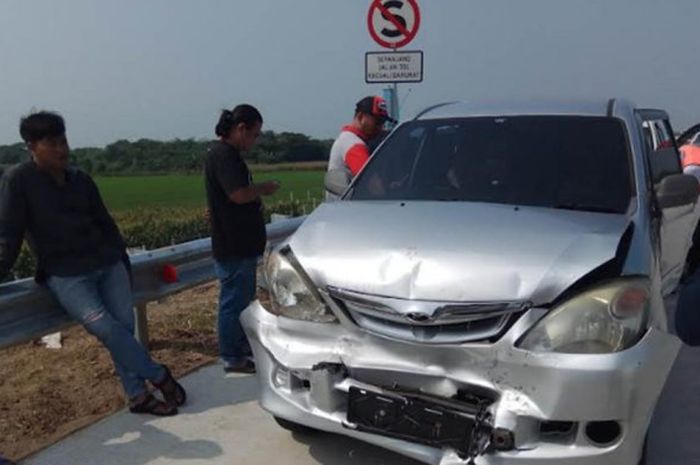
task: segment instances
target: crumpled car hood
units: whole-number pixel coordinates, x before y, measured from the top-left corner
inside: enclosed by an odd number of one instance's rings
[[[619,215],[478,203],[447,202],[374,202],[340,201],[324,204],[313,213],[290,239],[289,243],[295,255],[313,281],[320,287],[330,286],[367,294],[404,299],[455,302],[529,301],[536,305],[550,302],[580,278],[615,256],[619,241],[629,222],[625,215]]]

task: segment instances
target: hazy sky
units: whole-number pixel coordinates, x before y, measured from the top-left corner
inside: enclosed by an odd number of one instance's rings
[[[220,109],[246,101],[261,108],[267,129],[297,131],[320,137],[332,137],[352,115],[355,101],[365,94],[380,93],[383,86],[364,83],[364,52],[380,50],[365,29],[369,0],[2,0],[0,18],[0,144],[18,142],[17,119],[32,109],[54,109],[66,116],[72,146],[102,145],[124,138],[210,138]],[[641,105],[667,108],[678,130],[700,120],[700,0],[419,0],[424,18],[417,39],[405,49],[425,51],[425,82],[399,86],[404,118],[428,105],[454,99],[566,97],[629,97]]]

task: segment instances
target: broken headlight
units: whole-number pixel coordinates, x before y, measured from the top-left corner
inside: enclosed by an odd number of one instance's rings
[[[583,293],[562,303],[543,318],[517,345],[521,348],[529,351],[580,354],[595,354],[620,352],[634,345],[646,331],[649,308],[649,282],[644,279],[628,279],[614,282]]]
[[[323,302],[312,282],[303,270],[288,246],[278,251],[272,251],[267,257],[265,263],[265,273],[271,299],[272,310],[275,314],[293,319],[324,323],[338,322],[336,318]]]

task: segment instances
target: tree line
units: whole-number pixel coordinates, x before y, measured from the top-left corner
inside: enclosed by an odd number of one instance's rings
[[[151,174],[181,172],[198,172],[202,169],[207,148],[212,141],[191,139],[166,141],[141,139],[134,142],[126,140],[119,140],[102,148],[96,147],[78,148],[71,151],[72,163],[91,174],[98,175],[141,174]],[[312,161],[327,161],[333,141],[316,139],[300,133],[264,131],[253,149],[243,156],[250,163],[268,164]],[[0,145],[0,168],[24,161],[29,155],[23,142],[10,145]]]

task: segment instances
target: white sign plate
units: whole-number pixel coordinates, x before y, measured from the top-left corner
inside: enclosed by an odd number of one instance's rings
[[[365,56],[365,79],[367,83],[414,83],[423,81],[423,51],[402,51],[400,52],[367,52]]]

